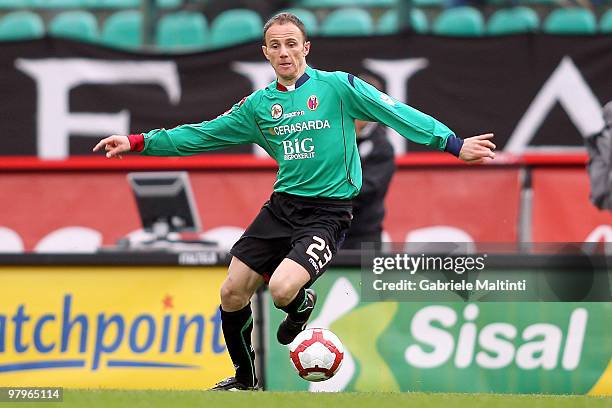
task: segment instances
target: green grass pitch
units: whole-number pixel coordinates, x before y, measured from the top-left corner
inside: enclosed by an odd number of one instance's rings
[[[28,403],[0,404],[4,407],[13,406],[24,408],[29,406],[38,408],[55,406],[64,408],[79,407],[127,407],[140,408],[172,407],[269,408],[333,408],[337,407],[394,408],[410,407],[419,408],[492,408],[504,407],[535,408],[598,408],[603,407],[612,408],[612,398],[580,396],[479,394],[419,393],[378,393],[374,392],[362,393],[353,392],[341,393],[271,392],[215,392],[193,391],[159,391],[155,390],[135,391],[95,390],[64,390],[64,403]]]

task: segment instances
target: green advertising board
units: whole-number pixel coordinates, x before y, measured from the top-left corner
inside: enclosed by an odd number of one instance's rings
[[[499,393],[612,394],[612,304],[607,302],[465,302],[458,296],[450,302],[366,302],[361,300],[361,274],[358,268],[332,268],[314,286],[319,296],[315,313],[311,318],[310,327],[327,327],[340,338],[346,349],[343,365],[333,379],[319,383],[308,383],[296,374],[290,362],[288,348],[276,343],[276,330],[284,315],[268,303],[268,337],[266,383],[268,390],[360,391],[492,392]]]

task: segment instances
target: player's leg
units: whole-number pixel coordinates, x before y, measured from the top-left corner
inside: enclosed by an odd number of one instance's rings
[[[221,288],[221,308],[222,328],[227,349],[236,370],[235,377],[231,377],[220,382],[211,389],[216,390],[244,390],[253,389],[257,384],[254,361],[255,356],[252,346],[251,335],[253,327],[253,321],[250,300],[254,293],[264,282],[263,277],[237,258],[233,257],[230,264],[227,277]]]
[[[262,275],[256,272],[238,258],[232,257],[228,270],[228,274],[221,287],[220,293],[222,310],[229,312],[239,311],[248,305],[252,296],[255,292],[264,282]]]
[[[269,287],[272,298],[276,307],[286,312],[287,316],[281,324],[277,333],[277,339],[282,344],[288,344],[304,329],[316,303],[316,295],[313,289],[304,289],[312,280],[309,271],[293,259],[285,258],[273,273],[269,283]]]
[[[270,290],[276,307],[287,312],[287,316],[279,326],[277,333],[277,339],[282,344],[289,344],[305,327],[314,309],[316,302],[316,294],[310,287],[326,270],[333,256],[336,252],[349,226],[352,215],[352,209],[349,204],[332,204],[323,200],[306,201],[301,198],[298,209],[293,215],[300,220],[292,234],[292,248],[279,266],[274,272],[270,281]]]
[[[279,222],[268,201],[264,206],[242,236],[234,245],[230,251],[233,257],[229,270],[228,276],[221,288],[221,308],[222,324],[226,345],[236,369],[236,378],[221,382],[218,387],[225,389],[245,389],[241,386],[252,387],[256,384],[254,368],[254,352],[251,346],[251,335],[253,326],[250,299],[259,286],[264,282],[264,274],[268,275],[273,272],[290,249],[290,231],[285,224]],[[236,387],[236,383],[241,384]]]

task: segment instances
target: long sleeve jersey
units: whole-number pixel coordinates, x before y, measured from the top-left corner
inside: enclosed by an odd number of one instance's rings
[[[184,156],[235,145],[254,143],[262,147],[280,165],[273,190],[301,196],[349,199],[358,194],[362,183],[362,176],[354,126],[354,119],[379,122],[392,128],[409,140],[458,155],[462,143],[447,126],[428,115],[396,100],[356,77],[344,72],[327,72],[307,67],[305,72],[297,81],[294,89],[289,90],[276,81],[243,99],[224,114],[212,120],[200,123],[182,125],[172,129],[157,129],[144,134],[144,141],[140,141],[142,154],[158,156]]]

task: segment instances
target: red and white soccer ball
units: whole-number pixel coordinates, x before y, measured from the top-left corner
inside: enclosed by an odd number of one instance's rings
[[[300,333],[289,346],[290,358],[294,367],[300,376],[306,380],[316,382],[326,380],[334,376],[340,367],[344,356],[344,347],[336,335],[327,329],[317,328],[308,328]]]

